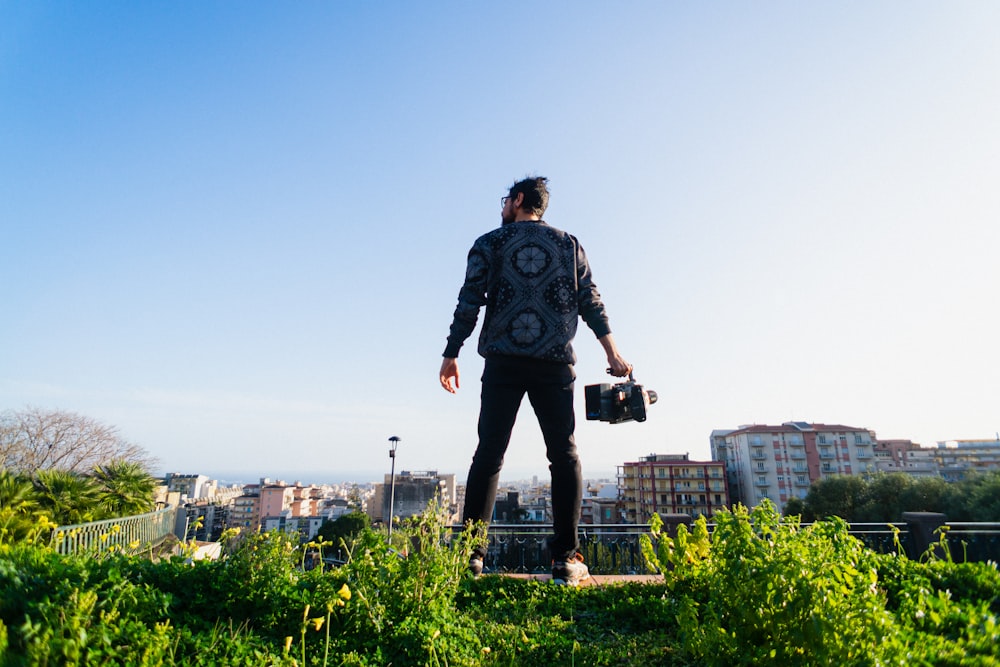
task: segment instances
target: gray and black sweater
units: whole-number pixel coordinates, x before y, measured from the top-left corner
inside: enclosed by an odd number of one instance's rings
[[[465,282],[461,289],[443,356],[453,359],[476,326],[480,307],[487,306],[477,351],[484,357],[513,356],[574,364],[576,359],[571,343],[576,333],[578,318],[582,318],[598,338],[610,333],[607,315],[595,284],[583,249],[575,237],[540,220],[508,223],[478,238],[469,253]]]

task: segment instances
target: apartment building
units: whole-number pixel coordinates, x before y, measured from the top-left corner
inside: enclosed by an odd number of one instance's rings
[[[877,439],[873,447],[875,456],[876,468],[879,472],[892,473],[903,473],[916,477],[938,477],[938,466],[932,449],[924,448],[908,439],[893,439],[887,440]]]
[[[329,518],[325,516],[293,516],[287,513],[285,515],[268,517],[263,520],[261,528],[263,532],[269,532],[275,530],[285,532],[291,535],[297,535],[303,541],[312,540],[317,535],[320,528]]]
[[[234,499],[232,508],[230,509],[229,526],[238,527],[245,530],[255,531],[259,528],[261,519],[260,494],[260,485],[248,485],[244,490],[244,494]]]
[[[374,522],[385,521],[390,515],[390,501],[393,505],[391,514],[399,519],[411,517],[422,513],[432,499],[438,498],[440,505],[448,509],[449,519],[457,521],[456,486],[456,478],[454,474],[440,474],[436,471],[402,471],[393,480],[390,474],[385,475],[383,484],[376,486],[375,501],[369,504],[369,515]]]
[[[216,483],[207,476],[200,474],[184,474],[173,472],[165,475],[165,482],[168,493],[174,492],[178,493],[187,501],[193,501],[197,499],[213,496]]]
[[[628,462],[618,467],[618,478],[619,500],[625,523],[645,524],[653,514],[687,514],[694,517],[702,515],[710,516],[730,503],[724,463],[720,461],[690,461],[688,455],[663,455],[651,454],[634,462]]]
[[[612,499],[601,497],[583,497],[581,505],[581,514],[580,525],[609,524],[623,523],[621,502],[617,499]]]
[[[790,498],[804,498],[812,483],[826,476],[858,474],[877,470],[874,445],[877,440],[871,430],[851,426],[801,422],[787,422],[780,425],[751,425],[732,430],[715,430],[711,435],[712,458],[724,461],[733,501],[753,506],[768,498],[781,510]]]
[[[931,450],[940,475],[947,481],[959,481],[972,474],[989,470],[1000,468],[1000,435],[994,440],[953,440],[937,442],[937,448]]]

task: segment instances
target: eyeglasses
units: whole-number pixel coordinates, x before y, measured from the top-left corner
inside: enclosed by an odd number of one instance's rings
[[[507,201],[511,198],[508,196],[504,196],[501,198],[501,202],[502,206],[506,206]]]

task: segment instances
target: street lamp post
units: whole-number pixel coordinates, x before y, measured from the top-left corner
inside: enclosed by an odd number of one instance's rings
[[[389,456],[391,460],[391,472],[390,495],[389,513],[388,522],[388,536],[391,538],[393,527],[394,499],[394,493],[395,477],[394,473],[396,449],[401,439],[397,436],[393,436],[388,439],[390,444]]]

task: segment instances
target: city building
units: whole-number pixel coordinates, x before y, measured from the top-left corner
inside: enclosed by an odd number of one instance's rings
[[[508,490],[505,497],[499,493],[496,498],[491,523],[509,524],[524,523],[528,514],[526,510],[520,507],[520,492],[513,490]]]
[[[617,498],[613,499],[601,497],[583,497],[581,505],[580,525],[613,524],[623,523],[622,508],[621,502]]]
[[[877,471],[874,433],[865,428],[802,422],[787,422],[780,425],[748,425],[731,431],[717,430],[711,434],[712,458],[725,462],[732,501],[754,506],[769,498],[781,511],[789,498],[804,498],[813,482],[830,475],[851,475]]]
[[[620,503],[617,483],[607,480],[589,481],[582,497],[580,525],[607,524],[623,523],[622,510]]]
[[[714,512],[729,505],[729,493],[723,461],[691,461],[688,454],[668,455],[651,454],[634,462],[627,462],[618,467],[618,486],[621,512],[625,523],[645,524],[653,514],[685,514],[695,517],[702,515],[710,517]]]
[[[904,439],[895,439],[885,440],[877,439],[873,447],[875,456],[876,468],[879,472],[890,473],[903,473],[916,477],[936,477],[939,473],[933,450],[929,448],[924,448],[910,440]]]
[[[234,499],[233,506],[230,511],[230,526],[253,531],[258,530],[261,521],[260,484],[253,484],[244,486],[244,491],[242,495]]]
[[[274,517],[279,516],[286,511],[290,511],[292,502],[294,497],[294,488],[281,483],[273,483],[262,486],[260,490],[260,514],[262,522],[268,517]]]
[[[268,517],[263,520],[261,528],[263,532],[278,530],[293,535],[297,533],[301,541],[310,541],[316,536],[321,526],[328,520],[328,516],[294,516],[287,514],[285,515]]]
[[[441,507],[447,510],[450,521],[457,521],[456,486],[455,474],[440,474],[436,471],[403,471],[395,476],[393,493],[393,481],[390,474],[385,475],[383,484],[376,486],[375,501],[369,505],[369,514],[373,522],[384,522],[390,515],[390,501],[393,505],[391,514],[399,520],[421,514],[436,497]]]
[[[937,448],[932,450],[939,474],[947,481],[960,481],[969,475],[994,469],[1000,468],[1000,434],[996,440],[953,440],[937,442]]]
[[[194,500],[209,497],[216,483],[205,475],[195,474],[168,473],[165,477],[165,482],[168,493],[180,493],[182,500]]]
[[[232,499],[219,499],[211,500],[204,499],[191,503],[186,503],[178,509],[174,533],[179,536],[183,535],[185,540],[193,540],[205,542],[213,542],[218,540],[230,521],[229,515],[232,504]]]

